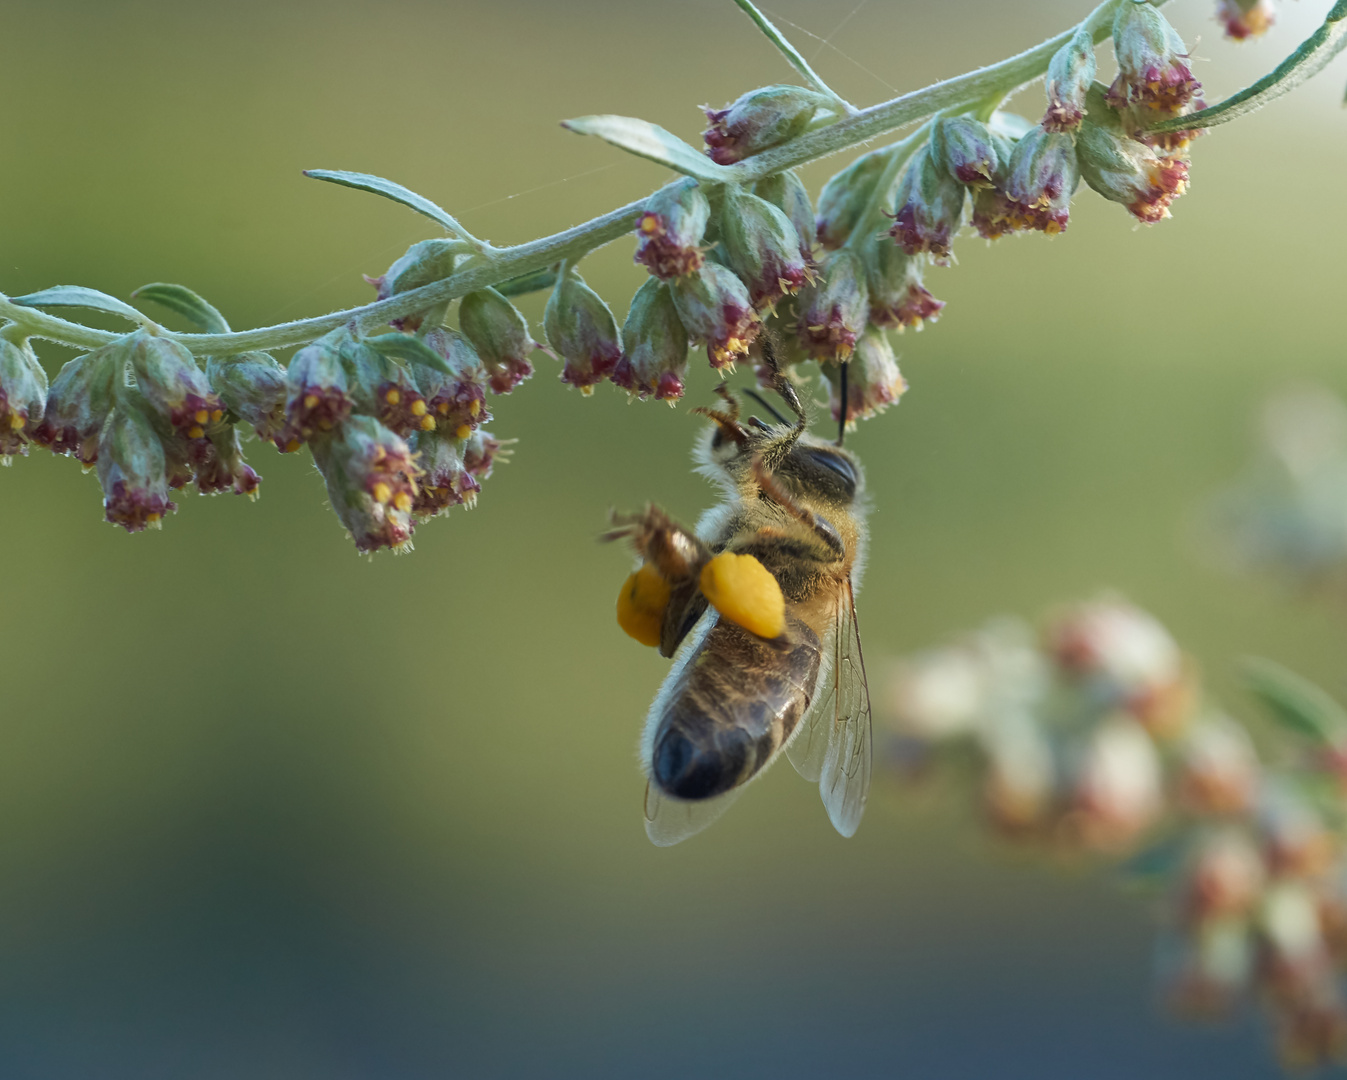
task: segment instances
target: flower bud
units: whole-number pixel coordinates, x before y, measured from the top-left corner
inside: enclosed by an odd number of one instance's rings
[[[951,241],[961,224],[966,191],[962,184],[942,168],[935,158],[932,147],[929,143],[909,165],[904,173],[895,198],[897,210],[890,234],[909,256],[928,252],[936,263],[943,265],[948,262]],[[994,168],[994,160],[988,167]]]
[[[168,498],[164,448],[147,415],[134,406],[122,404],[112,411],[100,435],[97,456],[99,480],[104,492],[105,517],[108,522],[122,526],[129,532],[141,531],[148,526],[159,527],[164,515],[177,508]]]
[[[194,470],[198,491],[202,494],[215,494],[229,491],[255,498],[261,478],[244,460],[236,429],[233,424],[223,424],[208,432],[207,440]]]
[[[648,278],[634,296],[622,330],[622,340],[625,356],[617,365],[611,377],[615,384],[640,397],[650,396],[673,403],[683,396],[687,372],[688,334],[679,318],[670,286],[654,278]]]
[[[97,459],[100,434],[113,405],[114,383],[122,382],[126,356],[127,339],[123,338],[86,355],[78,357],[64,364],[50,386],[43,419],[33,434],[34,441],[46,446],[56,454],[72,454],[87,466]]]
[[[864,269],[858,254],[846,248],[830,253],[821,266],[818,280],[804,289],[797,299],[796,306],[800,313],[796,333],[801,343],[812,356],[821,362],[845,360],[851,355],[859,335],[865,327],[868,314],[868,299]]]
[[[1178,782],[1180,798],[1189,809],[1199,813],[1220,814],[1240,814],[1252,806],[1260,778],[1260,767],[1256,752],[1246,730],[1229,718],[1217,716],[1196,722],[1185,735],[1181,746]]]
[[[332,508],[350,533],[359,551],[368,552],[383,547],[402,549],[409,543],[413,528],[410,517],[417,492],[416,479],[418,472],[407,444],[372,417],[353,414],[333,431],[310,439],[314,459],[325,480]]]
[[[1166,965],[1170,968],[1168,997],[1172,1008],[1184,1015],[1212,1019],[1229,1014],[1246,988],[1254,967],[1254,950],[1248,919],[1227,917],[1204,920],[1180,940],[1175,957]]]
[[[1096,59],[1092,34],[1082,26],[1074,35],[1071,40],[1056,53],[1050,61],[1045,81],[1048,104],[1041,126],[1048,132],[1071,132],[1078,128],[1086,112],[1086,95],[1092,84],[1096,70]]]
[[[1014,228],[1041,231],[1053,236],[1065,230],[1068,224],[1070,199],[1079,183],[1079,172],[1072,138],[1069,134],[1051,133],[1038,126],[1028,132],[1015,146],[1007,172],[1004,191],[1006,196],[1017,205],[1012,214],[1015,220]]]
[[[470,474],[483,481],[491,476],[496,460],[507,461],[511,452],[505,449],[506,443],[496,439],[483,429],[477,429],[464,443],[462,450],[464,466]],[[516,440],[506,440],[511,443]]]
[[[1078,763],[1073,790],[1073,808],[1082,841],[1095,850],[1115,850],[1127,847],[1157,819],[1162,810],[1161,775],[1160,760],[1154,744],[1143,728],[1132,719],[1119,716],[1103,721],[1091,734]]]
[[[1076,149],[1081,176],[1090,187],[1105,198],[1122,204],[1141,222],[1152,224],[1170,216],[1169,204],[1186,190],[1188,178],[1188,160],[1180,155],[1162,156],[1144,142],[1128,137],[1117,114],[1105,104],[1097,87],[1089,96],[1092,108],[1077,137]]]
[[[1246,915],[1251,910],[1258,899],[1265,882],[1265,873],[1262,859],[1256,847],[1242,830],[1226,828],[1201,838],[1190,859],[1184,886],[1184,913],[1193,923],[1215,918]]]
[[[825,248],[834,249],[844,245],[868,208],[875,188],[887,168],[889,151],[880,150],[865,154],[827,181],[820,194],[816,227],[818,240]]]
[[[26,339],[16,343],[0,331],[0,463],[6,463],[13,454],[27,454],[27,444],[43,420],[47,402],[48,381],[44,370],[36,358]]]
[[[772,306],[785,295],[796,293],[812,276],[811,268],[801,251],[799,233],[783,211],[765,200],[730,186],[726,191],[720,225],[722,241],[729,265],[747,286],[752,304],[759,309]]]
[[[717,263],[705,262],[697,273],[672,281],[672,294],[679,319],[693,341],[705,344],[709,361],[718,370],[733,364],[736,359],[745,354],[761,330],[761,322],[753,307],[746,287],[732,271]]]
[[[1090,696],[1102,707],[1127,707],[1158,689],[1179,682],[1184,678],[1183,655],[1170,634],[1153,616],[1123,601],[1107,598],[1079,605],[1058,617],[1046,630],[1046,648],[1060,669],[1068,676],[1086,685]]]
[[[371,415],[396,434],[404,438],[414,431],[431,429],[437,424],[423,396],[417,388],[406,368],[361,340],[348,336],[340,345],[341,360],[348,379],[349,392],[354,408],[365,415]]]
[[[452,375],[417,363],[412,363],[413,372],[439,428],[449,437],[464,439],[479,425],[490,420],[491,415],[486,405],[484,385],[485,374],[478,355],[468,338],[458,331],[445,327],[438,327],[423,336],[424,343],[444,358],[452,371]]]
[[[932,129],[929,154],[935,165],[961,184],[977,188],[994,185],[1002,162],[1001,152],[1010,145],[1008,141],[992,132],[987,125],[968,116],[957,116],[937,120]]]
[[[762,179],[754,185],[753,193],[781,210],[795,227],[799,240],[801,255],[808,260],[816,241],[816,228],[814,212],[807,190],[795,171],[787,170]]]
[[[1275,20],[1276,10],[1274,0],[1218,0],[1217,17],[1224,27],[1227,38],[1239,41],[1262,35],[1271,27]]]
[[[1031,715],[1019,710],[1010,710],[1003,714],[983,738],[987,764],[983,787],[984,807],[995,827],[1007,833],[1022,833],[1043,824],[1052,808],[1057,782],[1057,766],[1051,744],[1041,725]]]
[[[636,223],[637,247],[634,261],[646,266],[651,274],[664,280],[686,276],[700,269],[704,256],[700,246],[710,216],[710,206],[705,194],[694,179],[687,178],[659,190],[650,197]]]
[[[384,300],[396,294],[412,290],[447,277],[452,273],[460,241],[436,237],[413,244],[384,274],[377,278],[366,277],[367,282],[376,287],[378,300]],[[395,329],[414,334],[427,319],[434,325],[441,323],[448,308],[448,300],[433,307],[389,322]]]
[[[1114,50],[1118,66],[1118,74],[1108,92],[1108,101],[1118,108],[1139,104],[1166,114],[1176,113],[1195,96],[1201,85],[1194,77],[1188,63],[1188,54],[1182,40],[1158,9],[1145,0],[1125,0],[1118,7],[1113,26]]]
[[[563,383],[578,388],[586,395],[593,393],[593,387],[611,374],[623,356],[615,318],[600,296],[585,284],[578,274],[570,270],[557,283],[546,306],[543,323],[546,340],[552,349],[565,363],[560,378]]]
[[[827,98],[815,92],[796,86],[774,85],[747,92],[723,110],[704,110],[711,125],[703,134],[708,154],[717,164],[728,165],[794,138],[806,130],[818,109],[830,104]]]
[[[297,351],[291,359],[287,371],[286,436],[285,450],[292,450],[316,432],[332,430],[350,414],[352,406],[348,380],[342,360],[342,347],[352,337],[348,327],[340,327]]]
[[[420,432],[413,436],[412,446],[423,471],[413,505],[413,513],[424,519],[448,513],[450,507],[457,505],[473,505],[481,487],[479,482],[466,468],[462,452],[465,440],[456,439],[443,428],[434,431]]]
[[[459,311],[460,328],[475,348],[487,371],[491,390],[498,394],[507,394],[533,374],[533,368],[527,357],[537,345],[530,336],[527,320],[505,297],[495,290],[489,288],[470,293],[462,298]]]
[[[875,238],[862,252],[866,279],[870,323],[877,327],[903,330],[908,327],[922,328],[925,321],[936,321],[945,303],[934,298],[922,283],[922,259],[908,255],[885,235]]]
[[[883,331],[870,327],[861,334],[847,364],[847,424],[882,413],[906,391],[907,385],[900,372],[894,352]],[[841,364],[823,364],[822,369],[824,382],[828,392],[831,415],[835,421],[841,418]]]
[[[222,421],[224,413],[223,404],[188,350],[177,342],[139,330],[129,338],[129,359],[138,387],[151,407],[168,422],[175,432],[188,439],[204,438],[207,426]]]
[[[282,451],[298,448],[298,442],[288,448],[285,418],[286,392],[286,370],[265,352],[251,352],[233,356],[208,358],[206,365],[207,379],[226,407],[235,417],[253,426],[258,438],[271,441]]]

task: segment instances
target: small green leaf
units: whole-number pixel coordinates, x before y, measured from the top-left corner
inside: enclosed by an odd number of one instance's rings
[[[52,307],[80,307],[103,311],[121,316],[140,325],[150,322],[147,316],[117,298],[93,289],[79,286],[58,286],[20,297],[10,298],[12,303],[33,308]]]
[[[1322,689],[1276,662],[1263,658],[1248,658],[1242,665],[1247,687],[1273,717],[1288,728],[1329,746],[1340,745],[1347,739],[1347,712]]]
[[[1118,868],[1118,873],[1127,884],[1145,887],[1155,887],[1171,880],[1183,863],[1187,853],[1187,838],[1180,835],[1170,835],[1155,841],[1122,863]]]
[[[1159,133],[1211,127],[1247,115],[1293,89],[1319,72],[1347,45],[1347,0],[1338,0],[1320,27],[1273,71],[1247,88],[1216,104],[1198,112],[1171,118],[1149,127],[1147,131]]]
[[[594,115],[563,121],[562,127],[582,135],[594,135],[624,150],[664,165],[669,168],[702,181],[717,183],[726,182],[728,170],[712,161],[685,142],[659,126],[640,119],[614,115]]]
[[[369,174],[341,171],[315,169],[303,171],[305,176],[380,195],[408,207],[438,223],[448,231],[475,244],[480,243],[449,214],[432,201],[397,183]]]
[[[446,359],[432,349],[421,339],[411,335],[399,333],[390,333],[383,335],[365,338],[363,342],[383,355],[400,361],[417,363],[448,374],[455,374]]]
[[[140,287],[131,294],[133,298],[155,302],[178,314],[206,333],[220,334],[230,332],[230,327],[221,313],[199,295],[184,286],[168,283],[153,283]]]
[[[554,268],[543,268],[502,282],[494,286],[498,292],[507,297],[523,295],[551,288],[556,282],[558,275]]]

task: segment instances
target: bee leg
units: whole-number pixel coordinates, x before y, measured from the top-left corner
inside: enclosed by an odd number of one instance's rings
[[[754,478],[764,494],[813,531],[820,541],[839,559],[845,557],[845,546],[840,536],[829,521],[798,505],[777,481],[760,456],[753,458],[752,469]]]
[[[695,406],[691,411],[695,414],[705,416],[717,424],[719,428],[712,445],[718,448],[727,436],[739,447],[746,446],[748,439],[748,434],[739,422],[740,408],[738,401],[723,383],[715,387],[715,392],[726,402],[726,408],[721,410]]]
[[[602,535],[600,539],[606,541],[628,539],[643,560],[653,565],[666,580],[675,584],[689,578],[695,578],[713,554],[692,531],[675,522],[660,508],[652,504],[639,514],[612,514],[610,519],[615,528]]]

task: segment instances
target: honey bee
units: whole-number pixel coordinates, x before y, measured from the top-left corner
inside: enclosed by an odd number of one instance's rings
[[[726,408],[696,410],[713,422],[693,451],[699,470],[723,490],[724,500],[703,515],[694,531],[683,528],[653,504],[640,515],[617,517],[607,539],[625,537],[668,586],[668,601],[650,636],[673,665],[649,711],[639,752],[647,778],[645,815],[648,837],[659,846],[673,845],[709,826],[783,751],[803,777],[818,784],[830,821],[844,837],[855,834],[868,796],[872,756],[871,711],[854,601],[867,543],[863,470],[854,453],[807,433],[808,419],[794,388],[767,354],[776,390],[796,417],[792,424],[756,395],[778,423],[751,417],[742,423],[738,401],[719,387]],[[711,606],[699,583],[702,569],[724,551],[754,556],[779,586],[784,600],[784,630],[772,639],[746,629]]]

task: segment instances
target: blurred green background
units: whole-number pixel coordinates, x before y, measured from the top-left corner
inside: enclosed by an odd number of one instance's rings
[[[478,508],[419,529],[412,557],[355,558],[308,462],[250,443],[262,501],[187,496],[162,532],[130,537],[102,522],[97,484],[67,460],[36,453],[0,476],[0,1074],[10,1077],[866,1076],[1164,1077],[1276,1075],[1256,1020],[1212,1030],[1175,1025],[1153,1006],[1151,911],[1104,876],[1005,859],[957,812],[911,810],[882,781],[857,838],[835,836],[813,790],[783,765],[708,834],[670,851],[650,847],[642,830],[636,736],[666,663],[620,634],[611,615],[627,554],[593,542],[608,509],[654,500],[690,519],[711,496],[688,468],[689,412],[567,392],[544,357],[538,378],[497,405],[496,435],[520,438],[514,461],[487,482]],[[365,302],[372,275],[432,229],[400,206],[302,178],[306,166],[374,171],[426,193],[498,244],[552,232],[646,193],[665,179],[659,168],[558,128],[560,118],[608,110],[644,116],[695,142],[703,105],[791,74],[727,0],[192,3],[6,0],[0,84],[0,290],[13,294],[74,282],[124,296],[146,281],[182,281],[245,328]],[[1347,205],[1333,196],[1347,163],[1340,64],[1295,95],[1194,145],[1193,189],[1154,230],[1085,192],[1064,237],[959,243],[959,265],[927,279],[948,307],[940,325],[899,340],[911,394],[854,437],[874,491],[873,546],[860,610],[871,667],[1004,611],[1024,613],[1113,586],[1164,620],[1238,712],[1231,666],[1244,653],[1268,654],[1341,692],[1343,616],[1329,604],[1222,577],[1189,538],[1199,501],[1244,461],[1259,398],[1296,377],[1345,389],[1338,324]],[[866,103],[1004,57],[1079,19],[1086,5],[771,0],[804,49],[845,94]],[[1240,49],[1222,40],[1207,0],[1172,5],[1213,101],[1272,67],[1324,14],[1319,0],[1289,7],[1271,38]],[[625,240],[591,257],[583,271],[621,314],[640,278]],[[708,400],[712,377],[696,368],[689,403]],[[808,169],[813,191],[845,158]]]

